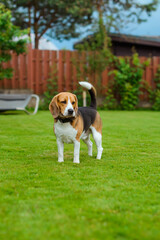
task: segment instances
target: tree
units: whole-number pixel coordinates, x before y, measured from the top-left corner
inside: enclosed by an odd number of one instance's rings
[[[75,37],[78,37],[80,33],[79,26],[89,26],[95,19],[95,15],[97,15],[92,13],[98,12],[100,13],[100,18],[103,17],[104,24],[107,30],[113,28],[117,30],[129,21],[136,21],[140,22],[145,20],[141,16],[142,12],[147,12],[149,15],[156,7],[158,0],[154,0],[149,4],[141,4],[136,0],[76,0],[72,1],[68,0],[14,0],[1,0],[4,4],[12,10],[13,18],[14,23],[22,28],[30,28],[35,34],[35,47],[38,48],[38,44],[39,40],[44,34],[49,32],[50,36],[55,37],[59,39]]]
[[[38,48],[39,40],[49,29],[50,31],[50,35],[59,38],[64,38],[77,37],[79,33],[76,29],[79,24],[84,26],[90,23],[91,19],[92,10],[90,7],[90,1],[82,0],[77,0],[73,1],[67,0],[45,0],[47,1],[42,0],[36,1],[38,0],[2,0],[6,6],[12,10],[13,16],[13,21],[16,25],[21,27],[22,29],[26,28],[30,28],[34,32],[35,36],[35,48]]]
[[[12,76],[12,69],[10,68],[4,68],[4,67],[3,63],[8,62],[11,58],[10,50],[18,54],[20,54],[24,52],[26,48],[26,45],[27,39],[21,39],[19,38],[28,33],[28,30],[20,30],[19,27],[14,26],[11,22],[11,17],[12,19],[11,12],[5,8],[1,3],[0,5],[0,79],[9,78],[13,77]],[[17,41],[16,39],[17,37]]]
[[[105,15],[110,11],[111,16],[113,21],[111,25],[113,28],[114,24],[117,26],[116,21],[121,21],[120,11],[126,11],[126,16],[130,17],[136,15],[136,20],[140,22],[144,20],[139,13],[145,11],[149,13],[154,10],[156,5],[157,1],[152,2],[151,4],[145,5],[141,5],[134,1],[116,1],[96,0],[94,2],[95,8],[98,13],[98,18],[97,16],[98,21],[94,25],[94,34],[90,35],[82,41],[73,46],[81,53],[81,52],[85,51],[86,55],[86,60],[87,64],[85,63],[83,67],[83,71],[77,64],[77,70],[80,77],[86,80],[92,76],[89,80],[94,82],[94,85],[97,84],[97,88],[99,95],[103,89],[104,91],[104,86],[102,86],[102,74],[106,67],[113,67],[118,60],[112,53],[111,48],[111,41],[108,36],[109,28],[109,24],[107,24],[105,20],[106,20]],[[134,13],[135,7],[137,12]],[[112,4],[112,9],[111,7]]]
[[[158,0],[151,0],[150,3],[144,3],[147,1],[127,0],[94,0],[94,4],[92,5],[95,5],[100,17],[103,17],[104,24],[106,27],[107,32],[114,31],[118,31],[125,26],[125,27],[131,22],[136,22],[140,23],[146,21],[144,17],[143,13],[145,13],[149,16],[150,16],[152,12],[156,10],[158,4]]]

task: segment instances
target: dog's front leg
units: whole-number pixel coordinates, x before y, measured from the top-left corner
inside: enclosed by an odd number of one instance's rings
[[[58,154],[58,162],[64,162],[63,154],[64,150],[64,143],[60,140],[62,139],[57,138]]]
[[[75,140],[74,145],[74,161],[72,162],[77,163],[81,163],[79,161],[79,157],[80,145],[80,141]]]

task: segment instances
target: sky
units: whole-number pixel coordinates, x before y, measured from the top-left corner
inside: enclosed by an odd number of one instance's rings
[[[145,36],[160,36],[160,5],[159,3],[157,10],[153,12],[152,13],[150,17],[149,17],[145,14],[143,15],[146,20],[147,18],[147,22],[144,22],[140,24],[132,23],[129,24],[125,30],[125,28],[121,30],[121,33],[134,35]],[[83,39],[82,35],[80,38],[74,39],[60,41],[54,40],[51,41],[59,48],[57,49],[64,49],[73,50],[73,44]],[[149,2],[149,0],[139,0],[142,2]],[[87,32],[86,33],[87,35]]]

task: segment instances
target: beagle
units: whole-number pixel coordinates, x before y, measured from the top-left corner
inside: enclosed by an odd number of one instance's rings
[[[54,97],[49,105],[49,109],[54,119],[54,131],[56,136],[58,148],[58,162],[63,162],[64,160],[63,156],[64,148],[64,143],[74,143],[74,163],[79,163],[80,139],[82,139],[86,144],[88,148],[88,155],[92,157],[92,143],[90,140],[90,134],[92,133],[94,139],[97,147],[97,159],[101,159],[102,151],[103,151],[102,144],[102,122],[99,114],[96,110],[97,103],[96,102],[96,91],[94,87],[90,83],[86,82],[79,82],[80,85],[89,91],[91,99],[90,107],[78,107],[78,101],[76,95],[68,92],[62,92]]]

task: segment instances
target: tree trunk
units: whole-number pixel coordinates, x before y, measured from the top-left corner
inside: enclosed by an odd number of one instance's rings
[[[35,34],[35,49],[38,49],[39,45],[39,40],[38,35]]]
[[[35,49],[38,49],[39,42],[38,31],[38,26],[37,11],[37,1],[35,0],[34,9],[34,27],[35,41]]]
[[[28,11],[29,23],[28,22],[29,28],[29,34],[28,34],[30,38],[31,36],[31,8],[32,7],[28,6]]]

